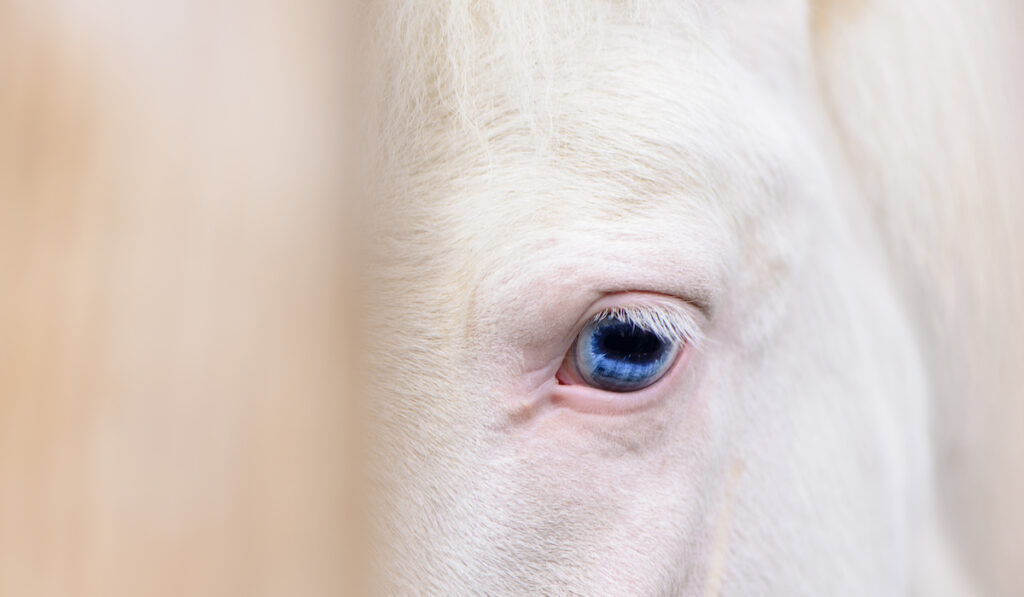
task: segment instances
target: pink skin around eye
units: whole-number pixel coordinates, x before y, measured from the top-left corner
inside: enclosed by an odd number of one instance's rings
[[[560,405],[583,412],[603,414],[618,414],[639,410],[656,403],[675,386],[675,383],[687,364],[693,351],[691,345],[685,345],[680,348],[675,361],[664,376],[652,385],[634,392],[614,392],[603,390],[589,386],[582,382],[568,362],[563,362],[555,377],[557,383],[550,385],[550,400],[553,405]]]

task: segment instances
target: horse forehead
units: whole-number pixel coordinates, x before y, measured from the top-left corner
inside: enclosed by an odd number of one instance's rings
[[[511,187],[502,199],[516,198],[526,208],[532,198],[542,202],[546,191],[577,188],[585,192],[564,195],[563,201],[594,203],[600,197],[619,204],[633,197],[650,198],[720,186],[724,178],[770,170],[766,165],[777,151],[767,147],[784,135],[767,131],[774,119],[763,96],[767,90],[749,75],[719,21],[693,8],[701,3],[681,3],[665,22],[640,19],[622,7],[590,24],[565,16],[573,11],[546,9],[543,23],[531,23],[528,3],[513,3],[500,11],[503,21],[520,22],[521,28],[492,24],[441,32],[426,30],[427,40],[440,44],[444,60],[431,62],[428,67],[413,59],[393,99],[397,106],[390,125],[404,148],[402,169],[416,187],[406,200],[422,203],[433,197],[442,203],[477,196],[495,204],[494,190]],[[452,36],[462,41],[453,49],[444,44]],[[529,31],[528,43],[513,36]],[[513,191],[526,188],[534,192],[530,195]],[[465,212],[465,203],[454,208]]]
[[[453,142],[447,134],[435,141],[423,140],[441,154],[403,196],[411,213],[420,213],[422,222],[436,222],[445,233],[440,242],[472,252],[537,245],[552,240],[607,236],[613,230],[617,237],[642,242],[654,228],[714,223],[767,203],[784,199],[792,178],[810,169],[811,159],[798,166],[792,140],[803,133],[789,115],[757,105],[760,90],[753,86],[741,100],[721,100],[714,90],[685,87],[670,91],[663,85],[649,86],[645,78],[632,86],[597,86],[588,100],[567,96],[553,107],[555,116],[547,129],[538,130],[526,121],[537,115],[507,113]]]

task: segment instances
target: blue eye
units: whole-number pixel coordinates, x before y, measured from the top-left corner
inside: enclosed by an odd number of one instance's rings
[[[577,338],[574,359],[577,372],[587,384],[600,389],[616,392],[630,392],[640,390],[658,381],[671,367],[678,352],[678,343],[664,338],[652,331],[647,330],[628,320],[613,316],[594,320],[585,326]]]

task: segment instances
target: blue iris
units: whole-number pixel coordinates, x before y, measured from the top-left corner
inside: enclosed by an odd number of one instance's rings
[[[665,339],[654,332],[642,328],[630,321],[614,317],[607,317],[593,321],[583,328],[577,340],[575,355],[576,369],[585,382],[597,388],[617,392],[629,392],[639,390],[651,385],[660,379],[672,365],[677,350],[674,342]]]

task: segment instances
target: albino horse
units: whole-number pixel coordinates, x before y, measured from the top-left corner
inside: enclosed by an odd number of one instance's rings
[[[446,2],[379,2],[373,8],[379,138],[372,354],[381,527],[378,578],[393,595],[1014,595],[1024,587],[1019,555],[1024,490],[1022,394],[1022,169],[1020,8],[1010,1],[859,0],[453,0]]]

